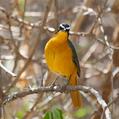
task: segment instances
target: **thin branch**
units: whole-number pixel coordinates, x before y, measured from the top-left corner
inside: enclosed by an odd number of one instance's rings
[[[105,109],[104,109],[102,114],[101,119],[104,119],[104,116],[105,110],[115,103],[118,99],[119,101],[119,93],[118,96],[112,100],[112,101],[107,104],[107,108],[106,106]]]
[[[56,24],[56,28],[58,31],[59,19],[58,15],[59,17],[58,12],[58,0],[54,0],[55,12],[54,11],[55,15]]]
[[[99,12],[99,15],[98,13],[96,19],[94,23],[89,31],[90,32],[76,32],[70,31],[69,35],[70,33],[70,35],[81,36],[87,36],[91,34],[93,29],[94,29],[97,22],[99,22],[101,31],[102,31],[103,34],[104,32],[104,29],[102,25],[101,15],[104,14]],[[36,28],[40,28],[41,26],[41,22],[31,23],[15,16],[10,16],[9,14],[9,18],[13,19],[21,24],[25,26],[29,29]],[[106,36],[105,37],[105,33],[104,36],[104,41],[97,40],[100,41],[102,43],[106,44],[106,46],[112,49],[114,49],[119,50],[119,47],[113,45],[109,43]],[[49,32],[53,32],[53,33],[57,30],[52,27],[46,26],[44,24],[44,30],[48,30]],[[6,10],[4,8],[0,7],[0,11],[3,12],[3,13],[8,15]],[[7,27],[3,26],[0,25],[0,27],[7,29],[9,29]]]
[[[26,9],[27,0],[24,0],[24,5],[23,12],[22,19],[24,22],[25,17],[25,13]],[[20,36],[22,34],[22,30],[24,26],[24,24],[21,24],[20,29]]]
[[[65,87],[55,86],[52,86],[48,87],[42,87],[34,89],[31,89],[23,92],[15,93],[11,95],[7,95],[4,99],[2,105],[8,104],[7,103],[15,100],[19,98],[22,98],[28,95],[35,94],[39,94],[45,92],[55,92],[53,91],[57,92],[61,92],[70,91],[78,90],[82,91],[86,93],[90,93],[95,96],[98,102],[102,108],[104,110],[106,119],[111,119],[111,113],[106,103],[103,99],[101,95],[94,89],[90,87],[84,86],[67,86],[64,88]]]
[[[0,68],[1,68],[6,72],[13,77],[16,77],[16,74],[10,71],[3,65],[2,64],[0,61]]]
[[[119,100],[119,93],[118,96],[115,98],[110,102],[108,104],[106,108],[109,107],[118,100]]]
[[[38,96],[35,102],[28,112],[24,115],[23,119],[27,119],[29,116],[34,110],[39,103],[39,101],[40,103],[43,95],[43,93],[42,93],[39,95]]]
[[[7,88],[6,93],[8,93],[9,92],[12,87],[13,89],[13,87],[17,82],[21,75],[29,65],[29,63],[30,63],[35,52],[39,44],[41,33],[43,32],[43,28],[46,22],[48,15],[48,14],[50,10],[51,5],[52,1],[51,3],[52,0],[49,0],[47,6],[46,7],[46,11],[44,15],[43,21],[40,29],[39,28],[40,31],[38,37],[35,42],[33,49],[32,48],[31,53],[29,57],[29,58],[23,67],[19,72],[15,79],[9,87]]]

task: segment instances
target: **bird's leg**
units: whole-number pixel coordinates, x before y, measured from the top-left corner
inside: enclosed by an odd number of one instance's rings
[[[55,80],[51,83],[50,87],[52,87],[56,86],[56,82],[59,77],[58,75]]]
[[[50,87],[51,85],[52,88],[56,86],[62,89],[61,92],[61,93],[65,91],[66,89],[66,87],[69,83],[69,81],[68,81],[66,76],[61,76],[63,77],[59,76],[51,83]]]
[[[70,74],[69,79],[67,85],[69,85],[70,84],[71,76]]]
[[[62,90],[61,93],[66,92],[66,88],[69,83],[69,81],[68,81],[66,76],[64,76],[62,77],[61,86],[59,83],[59,87],[60,86]]]

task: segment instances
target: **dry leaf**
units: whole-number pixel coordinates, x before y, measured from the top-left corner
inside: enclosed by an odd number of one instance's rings
[[[19,79],[17,83],[16,82],[16,87],[22,90],[23,89],[28,87],[29,85],[29,81],[26,79]]]

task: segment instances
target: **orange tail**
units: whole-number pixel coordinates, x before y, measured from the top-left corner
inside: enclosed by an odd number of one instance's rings
[[[82,107],[82,101],[81,96],[79,92],[80,91],[71,91],[70,93],[73,105],[74,105],[74,107],[78,108]],[[70,79],[69,80],[69,84],[72,85],[77,85],[78,83],[77,79],[77,75],[72,75]]]

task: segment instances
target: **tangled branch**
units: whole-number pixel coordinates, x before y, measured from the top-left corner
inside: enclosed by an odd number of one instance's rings
[[[90,93],[95,96],[100,106],[102,107],[104,115],[105,115],[106,119],[111,119],[111,114],[109,109],[109,105],[107,104],[106,103],[100,94],[94,89],[89,87],[83,86],[67,86],[65,89],[61,87],[56,86],[54,87],[41,87],[36,89],[32,89],[21,92],[11,94],[7,94],[10,92],[11,88],[13,88],[20,77],[22,73],[23,73],[30,63],[32,61],[37,62],[37,60],[35,60],[34,61],[33,56],[39,43],[40,36],[43,31],[48,31],[53,33],[56,32],[56,29],[52,27],[46,25],[49,11],[50,11],[51,1],[53,0],[49,0],[47,6],[46,4],[46,9],[43,20],[35,23],[31,23],[31,22],[25,20],[23,16],[23,18],[19,18],[18,16],[13,16],[9,14],[8,14],[7,10],[1,7],[0,8],[0,12],[4,13],[7,19],[6,21],[7,25],[6,26],[1,24],[0,25],[0,30],[4,29],[8,31],[9,31],[10,36],[11,38],[10,42],[10,46],[13,46],[14,48],[15,55],[17,58],[17,54],[21,59],[25,59],[25,61],[26,61],[24,66],[17,74],[17,75],[13,73],[6,68],[0,62],[0,68],[2,68],[2,69],[13,77],[15,77],[15,79],[7,89],[5,95],[6,95],[2,101],[2,104],[3,106],[10,102],[15,100],[19,98],[22,98],[28,95],[34,94],[38,94],[44,92],[63,92],[67,91],[78,90],[82,91],[86,93]],[[26,29],[32,30],[34,28],[39,29],[40,33],[39,32],[38,38],[35,42],[35,44],[29,56],[30,57],[25,57],[21,54],[20,53],[16,44],[13,33],[14,31],[10,28],[12,27],[12,23],[9,21],[12,20],[18,23],[18,24]],[[87,32],[78,32],[70,31],[69,35],[80,36],[85,36],[85,37],[93,35],[94,35],[95,38],[96,36],[93,32],[93,31],[98,23],[102,36],[103,34],[103,39],[101,40],[96,38],[98,42],[100,42],[106,46],[110,51],[113,50],[119,50],[119,47],[112,45],[108,40],[106,35],[105,34],[104,28],[102,22],[102,17],[103,11],[100,12],[95,12],[96,19],[95,19],[94,23],[91,28],[92,29]],[[57,25],[58,23],[58,14],[56,9]],[[88,56],[89,55],[93,53],[91,51],[90,54],[88,52]],[[24,4],[24,12],[25,10],[26,4],[25,6]],[[55,3],[56,5],[57,7],[57,3]],[[96,50],[96,46],[95,44],[95,48]],[[22,29],[21,26],[20,29]],[[55,2],[57,2],[56,0]],[[86,60],[87,62],[87,59]]]

